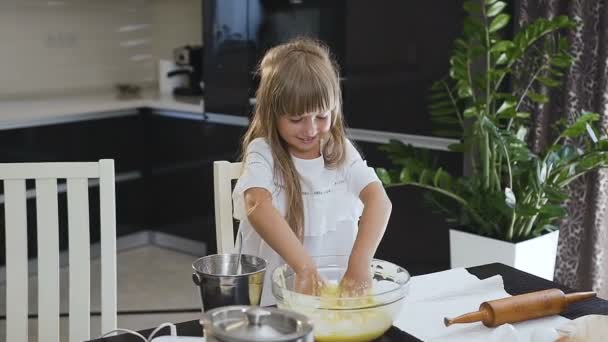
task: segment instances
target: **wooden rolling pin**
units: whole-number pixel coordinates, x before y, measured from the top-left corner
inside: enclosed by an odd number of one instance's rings
[[[444,317],[444,324],[448,326],[459,323],[468,323],[480,321],[487,327],[495,327],[507,323],[513,323],[561,313],[569,304],[597,296],[595,292],[583,292],[564,294],[560,289],[550,289],[484,302],[480,306],[478,311],[469,313],[450,319]]]

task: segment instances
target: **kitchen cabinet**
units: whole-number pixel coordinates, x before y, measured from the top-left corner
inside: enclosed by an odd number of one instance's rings
[[[200,120],[178,118],[160,115],[149,109],[141,109],[139,114],[77,122],[4,130],[0,130],[0,162],[87,161],[109,158],[115,159],[117,236],[121,236],[143,230],[155,230],[215,245],[213,211],[213,160],[223,159],[234,161],[244,127],[213,124]],[[99,241],[98,187],[90,186],[91,243]],[[27,201],[29,216],[28,215],[29,256],[34,257],[36,253],[36,234],[35,199],[32,194]],[[60,249],[67,249],[67,228],[66,193],[59,191]],[[0,244],[0,264],[4,263],[4,244]],[[4,225],[4,206],[0,206],[0,225]],[[4,229],[0,227],[0,241],[4,241]],[[27,182],[28,189],[34,189],[34,182]]]
[[[115,159],[117,232],[118,236],[131,233],[141,226],[142,206],[141,201],[137,199],[143,188],[143,180],[139,171],[143,155],[142,146],[142,117],[135,115],[114,118],[4,130],[0,130],[0,162],[44,162],[67,161],[94,161],[106,158]],[[64,250],[67,246],[67,202],[65,188],[61,186],[66,181],[58,179],[59,189],[58,198],[59,210],[60,248]],[[99,220],[98,187],[93,183],[89,188],[91,242],[99,242]],[[30,193],[27,198],[28,216],[28,256],[33,257],[36,253],[36,222],[34,193]],[[0,264],[4,264],[4,243],[0,247]],[[2,204],[0,215],[0,225],[4,226],[4,207]],[[34,181],[28,181],[25,188],[34,189]],[[3,227],[0,231],[0,241],[5,241]]]
[[[199,241],[206,241],[208,251],[215,250],[213,191],[213,161],[218,160],[234,161],[238,159],[240,139],[246,127],[215,124],[196,119],[178,118],[159,115],[148,112],[145,116],[146,122],[145,139],[145,166],[143,171],[146,187],[144,191],[145,197],[146,226],[151,229]]]

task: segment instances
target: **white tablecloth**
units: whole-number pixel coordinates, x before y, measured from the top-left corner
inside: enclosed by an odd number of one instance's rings
[[[455,325],[445,327],[443,321],[444,317],[452,318],[471,311],[477,311],[479,306],[482,302],[511,296],[504,289],[503,278],[499,275],[481,280],[462,268],[413,277],[410,284],[410,291],[400,314],[394,323],[396,327],[424,341],[456,341],[471,342],[475,341],[494,342],[537,342],[554,341],[550,337],[556,336],[555,329],[570,320],[557,315],[514,324],[506,324],[496,328],[487,328],[481,322]]]

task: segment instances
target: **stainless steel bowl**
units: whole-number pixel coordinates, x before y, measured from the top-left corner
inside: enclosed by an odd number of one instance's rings
[[[261,296],[266,268],[266,261],[259,257],[245,254],[241,255],[240,264],[240,269],[238,264],[239,254],[216,254],[203,257],[196,260],[192,265],[195,272],[192,275],[194,283],[199,286],[202,300],[203,311],[210,310],[218,307],[230,305],[259,305]]]

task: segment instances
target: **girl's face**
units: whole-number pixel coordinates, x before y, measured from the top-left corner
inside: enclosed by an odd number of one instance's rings
[[[295,116],[289,115],[284,115],[279,118],[278,123],[278,131],[280,136],[288,145],[289,152],[297,158],[306,159],[313,159],[320,156],[320,143],[321,137],[330,130],[331,122],[331,110],[324,112],[315,112]]]

